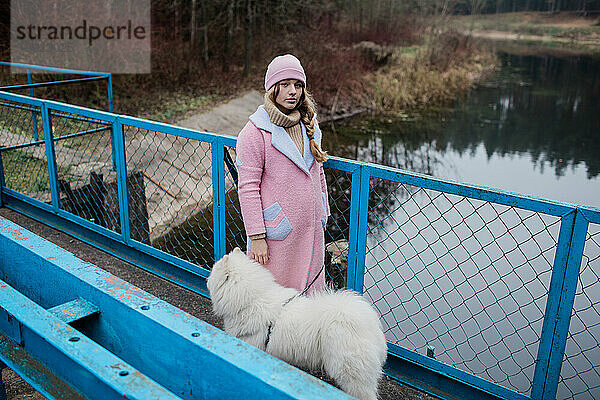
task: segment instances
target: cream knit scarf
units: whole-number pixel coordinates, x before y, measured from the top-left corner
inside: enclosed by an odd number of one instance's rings
[[[303,155],[303,140],[301,126],[299,123],[300,119],[300,112],[296,109],[289,114],[285,114],[267,97],[265,99],[264,106],[272,122],[276,125],[283,127],[290,136],[297,147],[301,155]]]

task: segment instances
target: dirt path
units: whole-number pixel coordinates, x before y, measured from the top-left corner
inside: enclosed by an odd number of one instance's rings
[[[175,123],[179,126],[207,132],[211,132],[236,136],[246,123],[249,117],[263,101],[262,95],[257,90],[253,90],[235,99],[216,107],[209,111],[186,118]]]
[[[140,169],[146,172],[145,186],[151,241],[167,233],[173,228],[212,202],[212,165],[210,144],[171,136],[157,138],[153,135],[142,135],[127,143],[132,155],[128,160],[128,168]],[[252,91],[205,112],[184,119],[175,123],[175,125],[200,131],[232,135],[236,136],[246,123],[249,117],[263,101],[261,93]],[[135,149],[146,149],[146,151],[135,151]]]

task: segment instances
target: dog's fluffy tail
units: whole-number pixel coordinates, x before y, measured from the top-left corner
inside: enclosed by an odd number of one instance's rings
[[[377,400],[378,383],[382,374],[381,343],[349,334],[355,326],[345,326],[341,323],[326,332],[328,345],[323,346],[323,355],[324,369],[341,387],[348,394],[362,400]],[[363,334],[372,334],[376,332],[365,333]]]
[[[354,292],[348,291],[339,291],[335,292],[324,292],[318,303],[321,307],[328,308],[322,310],[320,315],[330,320],[324,325],[329,327],[328,331],[322,333],[324,342],[322,347],[324,366],[326,371],[347,393],[360,399],[376,400],[378,382],[382,374],[382,367],[387,355],[387,345],[377,313],[366,300]]]

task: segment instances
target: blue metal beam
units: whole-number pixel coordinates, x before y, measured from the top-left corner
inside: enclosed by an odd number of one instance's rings
[[[72,400],[86,400],[84,396],[58,377],[44,365],[28,352],[18,343],[12,340],[4,334],[0,333],[0,360],[3,360],[6,365],[14,371],[39,392],[49,399]],[[0,393],[0,400],[6,400],[6,393]]]
[[[512,400],[530,400],[528,396],[521,394],[438,361],[388,342],[388,358],[385,368],[385,373],[398,381],[445,400],[495,400],[499,399]]]
[[[60,200],[58,183],[57,166],[56,161],[51,119],[47,105],[44,103],[41,107],[42,124],[44,133],[45,149],[48,172],[52,204],[53,208],[57,210],[60,208]]]
[[[343,392],[237,339],[91,264],[81,261],[70,253],[4,219],[0,219],[0,252],[5,255],[0,265],[4,280],[0,282],[0,311],[0,332],[55,374],[61,380],[89,399],[127,398],[132,399],[169,398],[200,399],[350,399]],[[81,297],[101,310],[98,315],[79,321],[76,330],[47,310]]]
[[[370,170],[361,165],[360,172],[360,191],[358,203],[358,220],[356,249],[355,274],[355,285],[354,289],[359,293],[363,294],[366,256],[368,227],[367,228],[369,208],[370,178]]]
[[[598,224],[600,224],[600,209],[596,209],[591,207],[581,207],[579,210],[588,222]]]
[[[98,314],[100,310],[97,307],[81,298],[79,298],[48,309],[49,312],[66,323],[69,324],[87,317],[93,316]]]
[[[533,388],[531,397],[535,400],[554,399],[556,396],[573,307],[588,226],[588,222],[582,212],[577,210],[562,219],[561,226],[553,268],[541,337],[536,364]]]
[[[107,84],[107,89],[108,107],[108,111],[113,114],[113,106],[114,108],[113,101],[113,93],[112,78],[112,74],[107,74],[107,79],[108,77]]]
[[[78,398],[97,399],[146,399],[150,398],[174,400],[178,398],[158,384],[141,373],[136,369],[47,311],[3,281],[0,281],[0,332],[4,333],[4,338],[0,337],[0,358],[7,364],[13,367],[23,362],[17,357],[23,357],[24,351],[29,355],[28,359],[32,359],[44,366],[77,392],[86,394]],[[47,398],[64,398],[65,394],[73,395],[71,390],[57,396],[47,377],[21,367],[16,372],[22,374]],[[5,332],[13,332],[12,337],[8,336]],[[18,347],[19,352],[15,352],[14,346]],[[44,276],[44,271],[40,271],[40,275]],[[13,347],[11,352],[7,347]]]
[[[362,169],[354,167],[351,178],[350,209],[349,242],[346,287],[353,290],[358,290],[357,283],[356,284],[358,270],[357,265],[358,232],[359,220],[361,188]],[[326,162],[331,162],[331,159]]]
[[[39,137],[39,134],[37,124],[38,126],[37,119],[37,114],[34,110],[34,112],[32,112],[32,121],[34,133],[34,140],[38,141]],[[28,67],[27,72],[27,76],[28,84],[31,85],[33,84],[31,71]],[[31,97],[34,97],[34,88],[30,86],[29,93]]]
[[[107,79],[105,76],[100,76],[98,77],[78,78],[65,80],[44,82],[5,86],[0,87],[1,90],[10,90],[32,88],[41,87],[54,86],[73,83],[78,83],[90,81],[95,81]]]
[[[117,173],[117,184],[119,208],[119,213],[122,241],[128,245],[131,240],[129,206],[128,183],[125,148],[125,143],[123,127],[118,119],[112,125],[111,141],[113,150],[112,155],[113,165]]]
[[[225,178],[224,147],[221,141],[217,140],[211,144],[212,170],[212,183],[213,191],[212,195],[213,211],[213,231],[214,253],[214,259],[218,261],[225,253],[226,236],[225,231]]]
[[[44,102],[44,100],[39,99],[27,96],[17,94],[3,91],[0,91],[0,98],[7,100],[25,104],[32,106],[40,107]]]
[[[197,271],[202,270],[195,265],[179,260],[183,264],[189,265],[189,268],[183,268],[179,265],[168,260],[174,260],[175,257],[161,252],[149,246],[133,241],[130,247],[122,242],[119,235],[104,228],[95,225],[88,221],[63,211],[57,214],[47,204],[36,201],[26,200],[24,196],[8,189],[4,188],[4,206],[28,216],[45,224],[79,239],[91,245],[145,270],[208,298],[208,290],[206,286],[206,279],[209,271],[203,270],[204,274],[193,272],[192,266]]]
[[[8,62],[0,62],[0,65],[11,66],[9,67],[25,68],[53,72],[62,73],[66,73],[78,75],[103,76],[111,75],[110,73],[98,72],[93,71],[77,70],[60,68],[28,64]]]

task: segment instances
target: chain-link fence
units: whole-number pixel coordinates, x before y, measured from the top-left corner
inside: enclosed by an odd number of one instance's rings
[[[364,293],[379,312],[392,355],[397,348],[407,349],[408,360],[420,365],[425,354],[450,378],[465,374],[473,387],[492,381],[491,395],[501,398],[500,389],[529,398],[585,399],[600,398],[600,370],[598,292],[600,264],[600,211],[447,182],[390,168],[335,158],[325,164],[331,212],[326,235],[326,278],[333,287],[347,287]],[[45,101],[0,93],[2,142],[1,160],[4,173],[4,198],[9,204],[12,198],[33,199],[62,216],[106,236],[199,274],[213,264],[214,260],[236,246],[245,248],[246,240],[236,189],[235,138],[198,132],[167,125]],[[41,138],[32,145],[35,113]]]
[[[373,178],[371,184],[367,246],[366,272],[364,290],[380,313],[387,338],[391,342],[424,354],[428,347],[434,347],[435,359],[528,395],[533,382],[534,367],[541,331],[560,222],[559,218],[517,208]]]
[[[0,90],[7,91],[39,98],[61,101],[65,101],[71,104],[76,104],[113,112],[112,83],[112,74],[108,73],[74,70],[0,61]]]
[[[3,166],[5,170],[5,184],[8,188],[41,201],[49,199],[49,183],[41,116],[39,106],[33,106],[7,100],[2,100],[0,110],[0,146],[6,148],[2,153]],[[33,138],[36,132],[42,132],[41,137]]]
[[[214,250],[212,203],[211,144],[132,126],[125,126],[126,159],[128,176],[135,172],[140,174],[142,179],[138,180],[139,191],[144,193],[145,202],[148,218],[148,242],[156,248],[198,265],[212,265]],[[131,220],[131,230],[133,234],[143,231],[146,227],[136,226]],[[129,205],[136,204],[130,191]]]

